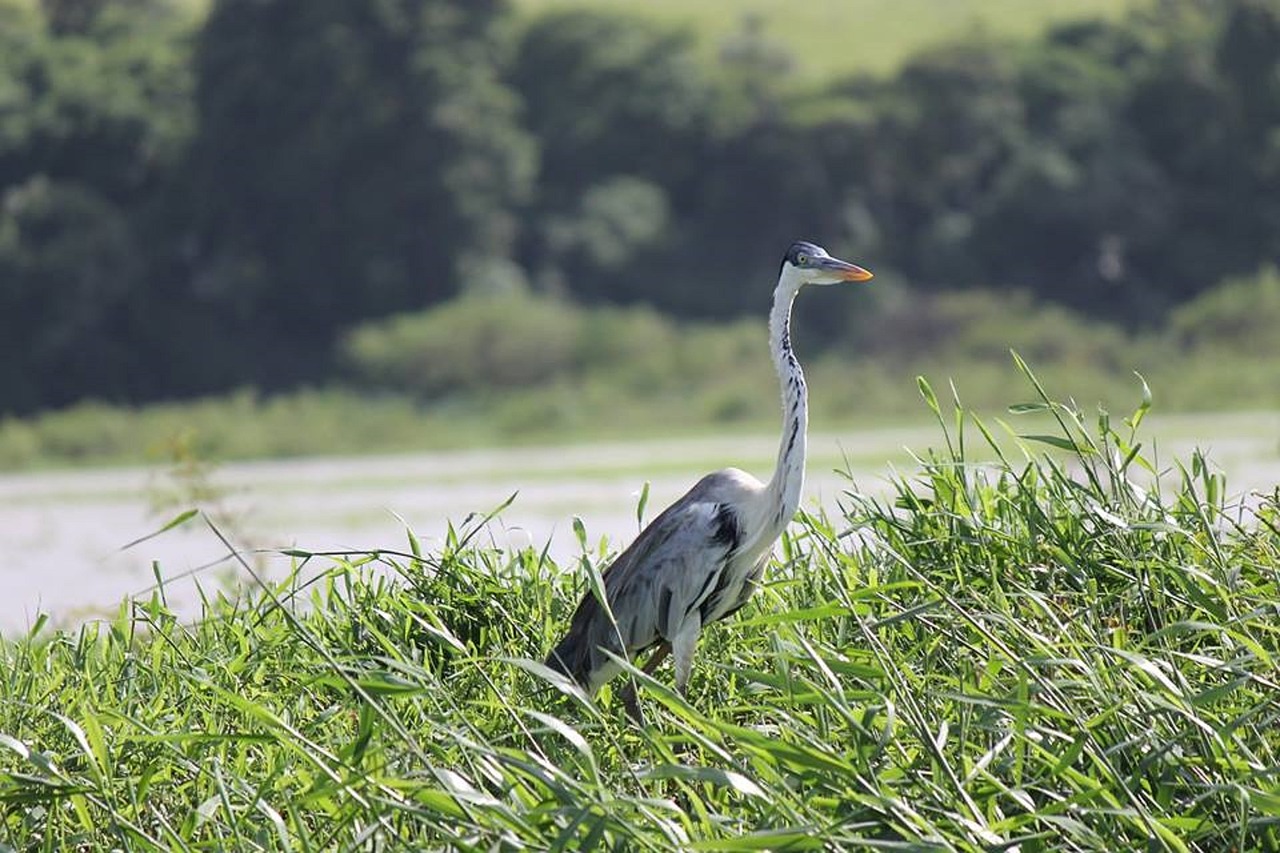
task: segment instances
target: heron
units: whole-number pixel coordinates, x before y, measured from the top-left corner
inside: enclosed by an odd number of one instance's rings
[[[591,696],[621,671],[620,657],[633,662],[646,653],[651,654],[641,670],[650,675],[670,655],[674,660],[675,690],[684,695],[690,677],[695,647],[704,627],[743,608],[758,585],[775,544],[797,511],[803,486],[808,417],[807,388],[803,372],[791,345],[790,324],[793,301],[804,285],[830,285],[871,280],[872,272],[835,257],[813,242],[797,241],[790,246],[783,259],[769,317],[769,345],[782,392],[783,428],[775,469],[768,484],[732,466],[709,474],[651,521],[602,574],[607,611],[589,589],[575,610],[568,631],[547,657],[546,665],[573,680]],[[632,685],[622,695],[629,715],[639,723],[643,718]]]

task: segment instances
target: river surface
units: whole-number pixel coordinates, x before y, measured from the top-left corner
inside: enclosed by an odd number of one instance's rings
[[[169,606],[186,618],[199,615],[201,588],[210,593],[249,577],[205,516],[250,564],[270,578],[286,575],[291,561],[278,550],[336,551],[407,550],[409,528],[428,552],[438,548],[450,522],[460,526],[470,513],[488,513],[515,494],[515,501],[490,524],[483,536],[500,546],[543,546],[562,565],[580,553],[572,518],[581,517],[592,548],[605,536],[615,548],[628,542],[637,532],[636,506],[645,481],[651,483],[646,521],[708,471],[732,464],[767,479],[776,453],[776,437],[762,436],[336,458],[331,457],[228,464],[192,476],[156,468],[117,468],[0,475],[0,631],[9,636],[27,630],[43,612],[53,625],[66,627],[115,613],[126,596],[148,594],[160,576]],[[862,492],[886,491],[890,475],[912,471],[911,453],[940,443],[937,428],[912,427],[812,434],[804,507],[834,510],[853,481]],[[1240,495],[1280,484],[1280,412],[1234,415],[1164,417],[1150,431],[1161,437],[1161,459],[1184,458],[1193,446],[1201,446],[1228,477],[1229,492]],[[156,532],[188,508],[203,512],[167,532]]]

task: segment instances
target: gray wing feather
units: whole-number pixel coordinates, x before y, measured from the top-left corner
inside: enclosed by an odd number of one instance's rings
[[[711,474],[651,522],[603,574],[606,597],[617,623],[616,629],[594,596],[588,591],[574,614],[568,633],[547,658],[548,665],[568,675],[588,689],[597,689],[614,671],[606,651],[631,656],[675,635],[688,617],[713,593],[738,540],[737,521],[728,505],[715,500]]]

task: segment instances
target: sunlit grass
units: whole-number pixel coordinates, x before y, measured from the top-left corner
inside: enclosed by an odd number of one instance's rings
[[[1280,843],[1280,729],[1276,657],[1280,650],[1280,494],[1256,496],[1249,510],[1228,503],[1227,486],[1197,453],[1157,475],[1141,431],[1146,402],[1121,418],[1057,403],[1034,384],[1001,423],[980,420],[921,385],[939,427],[931,447],[918,447],[919,468],[894,480],[891,497],[871,497],[850,481],[842,514],[802,519],[785,541],[766,587],[739,616],[706,632],[687,699],[671,694],[665,670],[641,687],[650,725],[630,725],[610,691],[591,703],[536,664],[583,590],[583,573],[532,550],[509,552],[486,546],[481,518],[451,530],[440,550],[425,554],[411,534],[399,552],[333,557],[293,553],[300,568],[326,567],[315,581],[287,580],[237,602],[210,594],[203,620],[183,625],[170,614],[162,591],[77,632],[5,641],[0,653],[0,845],[16,849],[320,849],[446,847],[469,849],[763,849],[857,848],[986,850],[1275,849]],[[581,558],[602,567],[608,555],[591,548]]]

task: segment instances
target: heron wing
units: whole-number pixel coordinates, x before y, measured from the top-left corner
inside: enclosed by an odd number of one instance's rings
[[[657,519],[613,565],[605,576],[606,593],[628,650],[640,650],[663,638],[668,639],[678,632],[679,626],[714,590],[737,543],[737,524],[730,507],[722,503],[701,501],[676,505]]]
[[[550,655],[547,663],[562,670],[587,687],[597,687],[613,673],[607,653],[636,655],[664,639],[671,640],[722,583],[726,567],[741,537],[739,522],[730,503],[717,499],[709,477],[653,520],[603,574],[606,595],[617,627],[589,591],[575,612],[568,634]]]

